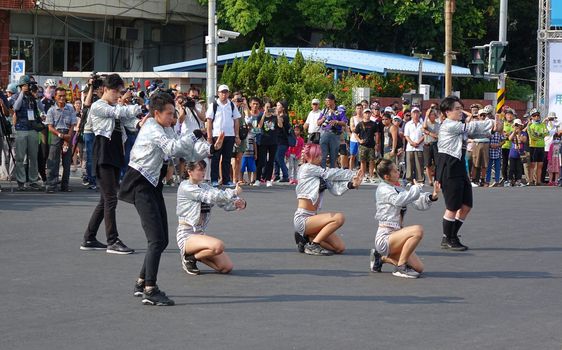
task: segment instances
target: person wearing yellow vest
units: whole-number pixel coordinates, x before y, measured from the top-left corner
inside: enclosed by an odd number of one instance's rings
[[[508,178],[508,171],[509,153],[511,146],[511,141],[509,141],[509,136],[513,130],[513,121],[515,117],[515,113],[513,109],[509,109],[505,111],[505,118],[503,126],[503,134],[506,141],[503,144],[501,148],[502,156],[502,163],[501,170],[502,178],[499,184],[503,184]]]
[[[535,185],[539,186],[542,185],[541,180],[541,176],[545,153],[544,148],[545,144],[544,137],[549,134],[545,124],[541,120],[540,112],[534,108],[529,113],[532,121],[527,127],[527,132],[529,136],[530,155],[529,176],[529,181],[530,185]]]

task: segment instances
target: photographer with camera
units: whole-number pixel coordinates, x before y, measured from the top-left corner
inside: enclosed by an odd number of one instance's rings
[[[99,75],[95,71],[90,77],[84,90],[85,96],[82,111],[82,117],[79,128],[79,137],[82,136],[84,142],[86,157],[86,174],[83,178],[83,185],[88,186],[88,189],[94,190],[97,189],[95,174],[93,168],[93,151],[95,135],[94,136],[92,122],[88,115],[92,103],[96,102],[103,93],[102,85],[103,81]]]
[[[39,111],[35,97],[32,95],[31,88],[36,83],[31,80],[29,76],[23,74],[18,81],[19,92],[14,104],[14,122],[16,133],[16,178],[18,185],[18,191],[24,191],[27,180],[26,173],[26,169],[24,161],[27,156],[28,170],[29,188],[35,190],[40,190],[41,188],[38,184],[38,164],[37,160],[38,148],[38,138],[37,129],[43,126],[40,119],[38,117]]]
[[[344,111],[337,110],[335,97],[332,93],[328,93],[325,99],[325,106],[316,124],[321,127],[320,143],[322,150],[322,167],[326,169],[326,161],[329,154],[330,160],[330,168],[335,168],[338,156],[340,141],[340,136],[342,132],[342,128],[346,126],[348,122]]]
[[[178,95],[175,102],[176,110],[179,116],[178,121],[175,127],[176,132],[180,135],[193,132],[196,130],[201,130],[205,135],[206,131],[205,124],[206,119],[205,117],[204,108],[199,101],[200,95],[199,89],[195,87],[191,87],[187,96],[182,95]],[[184,159],[180,157],[179,168],[179,173],[182,178],[187,174],[185,168],[186,164]]]
[[[243,180],[241,172],[242,158],[247,149],[247,138],[249,130],[249,127],[246,121],[246,117],[249,113],[249,111],[246,99],[241,92],[236,91],[233,96],[232,101],[238,110],[241,116],[239,120],[239,136],[241,143],[235,146],[233,150],[232,168],[232,172],[233,182],[237,184],[238,182]]]
[[[46,172],[47,166],[47,161],[49,154],[49,136],[48,138],[49,130],[46,128],[38,132],[40,141],[38,151],[38,171],[39,175],[45,184],[47,183],[47,176]],[[56,83],[53,79],[48,79],[44,84],[43,94],[38,102],[38,107],[41,111],[41,116],[44,121],[50,108],[56,104],[54,96],[55,95]]]
[[[122,103],[118,104],[119,99],[124,86],[122,78],[117,74],[110,74],[105,77],[103,84],[103,96],[91,106],[88,117],[92,122],[92,128],[95,135],[93,154],[93,168],[100,191],[100,200],[93,212],[84,234],[84,238],[80,250],[104,250],[108,253],[115,254],[130,254],[135,251],[127,247],[119,238],[116,223],[117,192],[119,188],[119,180],[120,170],[124,163],[124,127],[136,127],[139,121],[137,117],[141,112],[141,107],[137,105],[124,105],[124,101],[129,101],[132,95],[128,90],[121,98]],[[102,220],[104,220],[108,246],[96,240],[96,235]]]

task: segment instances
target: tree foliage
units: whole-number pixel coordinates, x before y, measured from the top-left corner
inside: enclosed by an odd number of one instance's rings
[[[241,32],[244,36],[220,48],[233,51],[246,48],[264,37],[271,46],[330,46],[409,54],[414,49],[421,51],[433,48],[434,60],[441,60],[444,47],[444,0],[379,0],[375,1],[353,0],[231,0],[227,1],[219,0],[218,5],[219,25]],[[457,0],[453,21],[453,50],[459,52],[455,65],[468,66],[470,47],[487,43],[498,38],[499,0]],[[526,0],[509,0],[508,37],[509,45],[508,70],[536,64],[536,38],[538,2]],[[533,70],[517,72],[517,77],[530,78],[535,74]],[[203,4],[207,0],[198,0]]]
[[[220,82],[226,84],[234,90],[242,91],[246,96],[256,96],[269,99],[273,101],[286,100],[292,113],[292,120],[303,121],[310,109],[310,101],[314,98],[321,98],[330,92],[335,94],[338,104],[342,104],[349,108],[352,106],[351,94],[353,87],[370,87],[374,96],[400,96],[403,92],[411,90],[414,86],[412,78],[408,78],[401,75],[390,74],[385,77],[377,74],[363,75],[344,71],[336,81],[332,72],[328,71],[323,62],[307,61],[300,52],[297,52],[293,60],[289,61],[286,56],[273,57],[266,51],[263,39],[260,44],[253,45],[251,55],[245,60],[238,58],[225,67],[220,78]]]

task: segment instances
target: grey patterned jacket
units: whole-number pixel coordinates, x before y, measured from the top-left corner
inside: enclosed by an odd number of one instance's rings
[[[405,188],[391,185],[385,181],[381,181],[376,192],[376,212],[374,218],[379,221],[379,225],[400,228],[402,227],[402,218],[401,211],[405,210],[407,206],[411,204],[415,208],[419,210],[428,210],[431,204],[430,193],[421,191],[420,187],[416,185]]]
[[[201,203],[206,203],[212,206],[216,205],[227,211],[231,211],[236,210],[235,201],[239,198],[236,194],[235,190],[231,189],[217,189],[205,183],[197,184],[193,184],[188,180],[184,180],[178,188],[176,213],[180,222],[182,221],[193,227],[201,227],[204,231],[210,219],[210,213],[203,216],[203,220],[201,220]]]
[[[334,195],[341,195],[348,190],[347,184],[356,175],[355,171],[342,169],[330,168],[323,169],[322,167],[308,163],[301,165],[298,172],[298,183],[296,187],[297,199],[310,199],[313,205],[319,209],[321,205],[323,194],[319,192],[319,190],[321,179],[326,180],[327,188]]]
[[[149,118],[144,124],[140,130],[130,154],[130,161],[128,165],[141,173],[152,185],[156,187],[164,159],[174,156],[179,156],[185,158],[187,162],[200,160],[210,155],[210,144],[203,139],[197,139],[193,133],[185,134],[180,137],[169,127],[165,128],[158,124],[154,118]]]
[[[142,113],[140,105],[117,105],[113,106],[108,104],[105,100],[99,99],[91,105],[88,115],[88,119],[91,119],[92,129],[95,135],[100,135],[110,139],[114,128],[116,119],[120,119],[123,138],[123,142],[126,140],[126,134],[124,128],[131,130],[136,130],[136,126],[139,120],[136,117]]]
[[[494,126],[494,121],[489,119],[482,121],[472,121],[468,124],[446,118],[441,125],[439,132],[438,143],[438,153],[444,153],[461,160],[463,144],[465,136],[471,137],[489,134]]]

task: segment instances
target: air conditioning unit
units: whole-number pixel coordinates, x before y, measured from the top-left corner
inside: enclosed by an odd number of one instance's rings
[[[135,41],[137,40],[139,35],[138,31],[140,31],[136,28],[128,27],[115,27],[114,30],[114,39],[118,40],[127,41]]]

